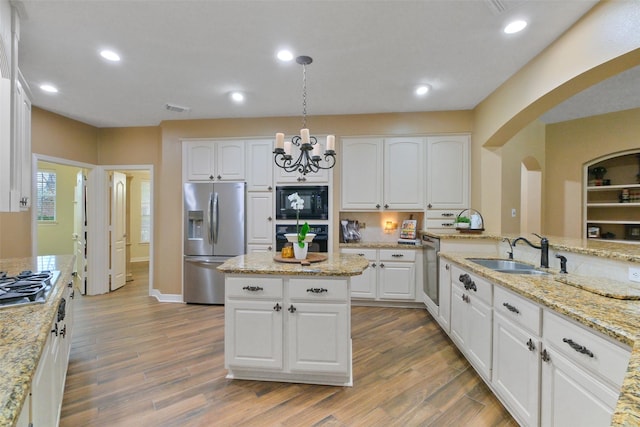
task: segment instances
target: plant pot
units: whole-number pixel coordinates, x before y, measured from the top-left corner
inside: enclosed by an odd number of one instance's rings
[[[295,259],[299,260],[303,260],[307,258],[308,248],[308,244],[307,242],[303,243],[303,247],[301,248],[297,242],[293,244],[294,254]]]
[[[470,223],[460,222],[459,222],[455,224],[456,226],[456,228],[463,229],[470,228]]]
[[[284,235],[288,242],[294,243],[294,247],[297,242],[298,242],[297,233],[285,233]],[[315,233],[307,233],[304,241],[308,243],[311,242],[316,235]]]

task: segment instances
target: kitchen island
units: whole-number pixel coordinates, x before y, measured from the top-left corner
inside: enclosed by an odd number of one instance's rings
[[[217,268],[225,274],[225,366],[228,370],[227,378],[349,386],[353,384],[352,371],[350,281],[351,276],[361,275],[368,265],[367,260],[360,256],[335,253],[327,253],[327,260],[308,265],[276,262],[271,253],[253,253],[232,258]]]

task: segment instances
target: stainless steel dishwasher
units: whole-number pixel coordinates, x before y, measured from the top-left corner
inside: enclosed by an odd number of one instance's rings
[[[424,235],[422,236],[423,256],[423,290],[425,297],[425,305],[429,308],[436,310],[439,304],[439,288],[438,284],[439,278],[439,268],[438,253],[440,249],[440,239]]]

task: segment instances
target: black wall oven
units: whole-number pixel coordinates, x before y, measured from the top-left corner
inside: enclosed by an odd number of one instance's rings
[[[311,243],[309,243],[309,252],[328,252],[328,232],[329,226],[325,224],[317,225],[309,224],[309,233],[315,233],[316,235]],[[276,235],[276,251],[280,252],[287,242],[285,235],[285,233],[296,233],[296,224],[278,224],[276,227],[275,237]]]
[[[296,193],[304,200],[304,204],[303,209],[298,213],[301,220],[329,220],[328,191],[328,186],[276,186],[276,219],[281,220],[287,220],[296,219],[296,210],[291,208],[291,201],[287,200],[291,194]]]

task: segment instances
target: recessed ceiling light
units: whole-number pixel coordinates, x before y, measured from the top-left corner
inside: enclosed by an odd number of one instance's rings
[[[57,93],[58,91],[58,89],[54,86],[50,84],[42,84],[41,86],[40,84],[40,89],[46,92],[51,93]]]
[[[115,62],[120,61],[120,59],[121,59],[119,55],[113,51],[109,50],[103,50],[99,54],[105,59]]]
[[[504,33],[509,34],[513,34],[521,31],[527,26],[527,22],[523,20],[516,20],[511,22],[503,29]]]
[[[292,52],[288,50],[280,50],[277,54],[277,58],[282,61],[287,62],[293,60],[294,56]]]
[[[428,85],[420,85],[422,86],[418,86],[415,91],[416,95],[422,96],[427,94],[430,90],[430,86]]]
[[[244,97],[245,98],[243,94],[239,92],[232,92],[231,95],[231,99],[235,102],[239,103],[244,101]]]

